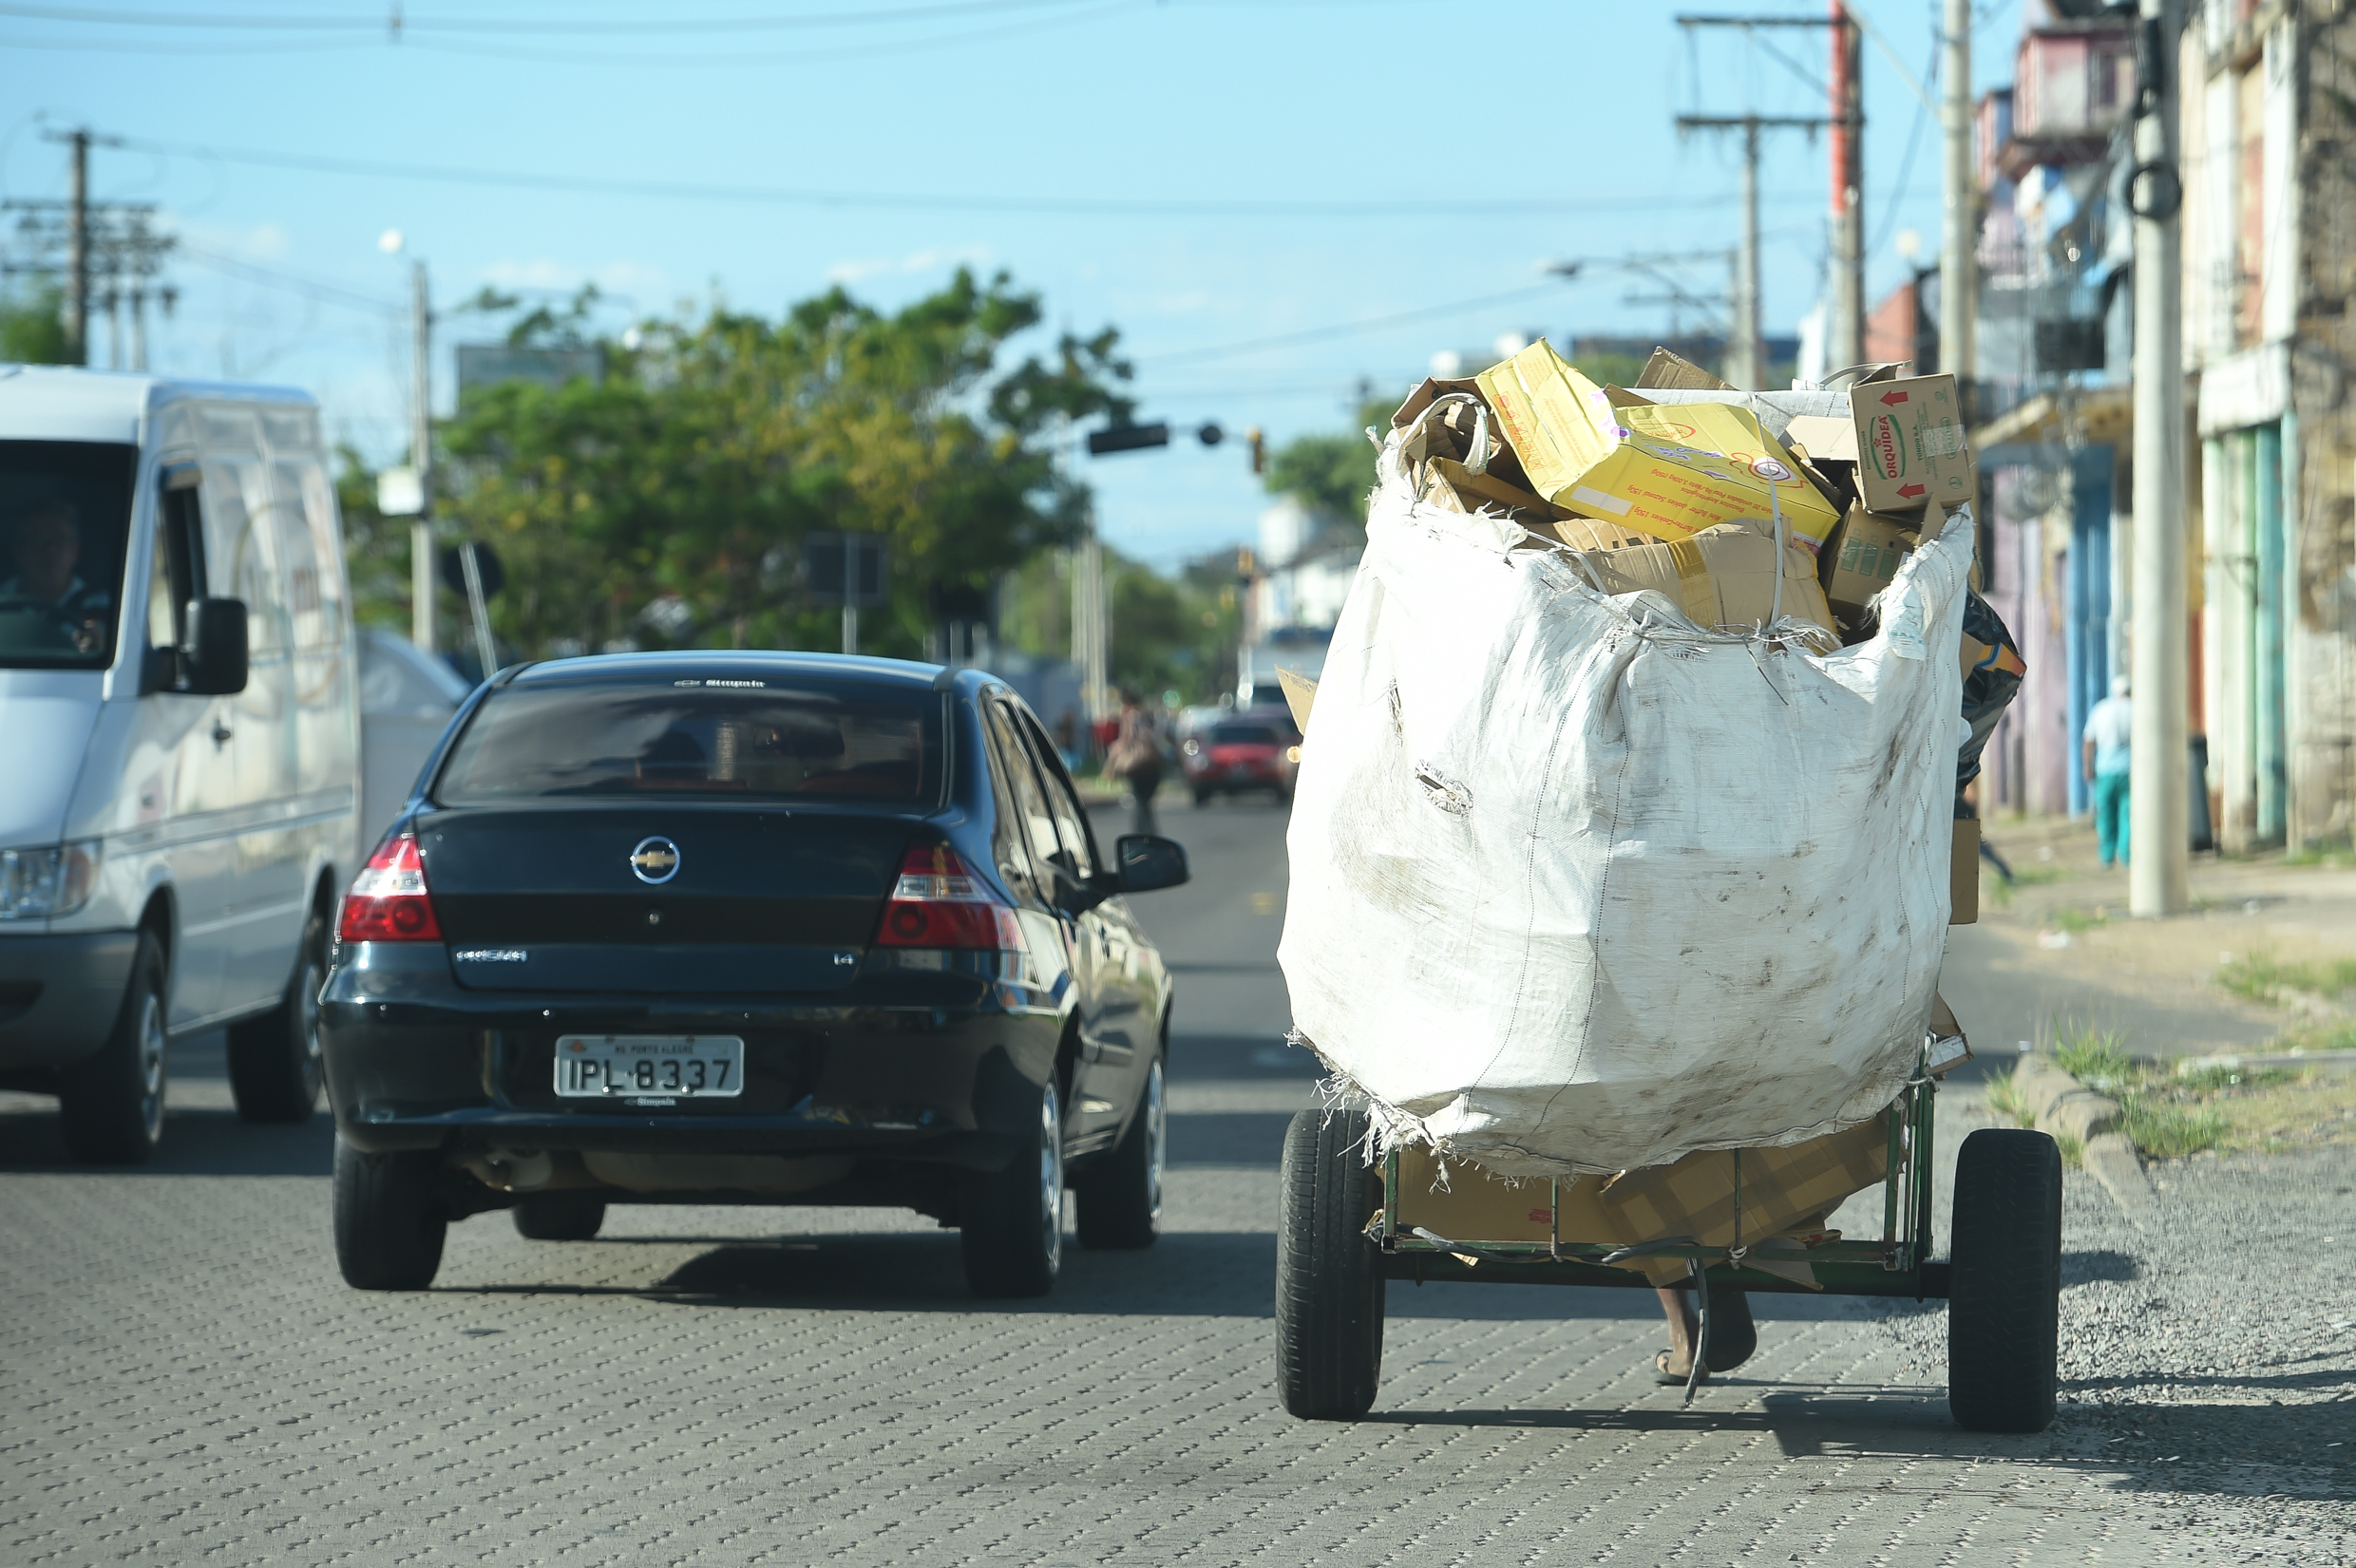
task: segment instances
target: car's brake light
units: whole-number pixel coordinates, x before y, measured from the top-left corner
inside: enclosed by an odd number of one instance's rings
[[[346,896],[341,914],[338,935],[343,942],[440,940],[442,936],[414,835],[403,834],[381,844]]]
[[[967,866],[955,850],[943,843],[919,841],[906,849],[893,893],[884,911],[876,940],[882,947],[964,950],[991,950],[1028,953],[1016,913]]]

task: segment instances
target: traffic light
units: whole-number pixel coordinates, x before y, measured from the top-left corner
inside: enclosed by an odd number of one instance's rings
[[[1249,450],[1251,472],[1256,476],[1264,474],[1266,470],[1266,458],[1264,433],[1259,426],[1251,426],[1246,429],[1245,436]]]

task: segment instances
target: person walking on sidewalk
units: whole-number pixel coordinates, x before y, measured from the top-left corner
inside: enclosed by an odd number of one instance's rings
[[[2127,861],[2129,851],[2129,822],[2131,708],[2129,677],[2122,675],[2113,678],[2110,696],[2093,706],[2082,733],[2082,765],[2085,779],[2091,783],[2099,858],[2104,866]]]
[[[1107,753],[1106,773],[1123,780],[1130,789],[1133,810],[1133,832],[1146,835],[1157,832],[1152,801],[1164,771],[1162,755],[1150,722],[1135,693],[1125,691],[1117,736]]]

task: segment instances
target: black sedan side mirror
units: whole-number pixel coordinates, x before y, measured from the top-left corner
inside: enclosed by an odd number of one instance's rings
[[[230,695],[244,691],[249,680],[248,616],[245,602],[236,598],[208,597],[190,600],[186,610],[186,690],[204,695]]]
[[[1150,891],[1181,885],[1190,879],[1190,868],[1185,848],[1174,841],[1151,835],[1126,835],[1117,840],[1116,852],[1120,891],[1127,893]]]

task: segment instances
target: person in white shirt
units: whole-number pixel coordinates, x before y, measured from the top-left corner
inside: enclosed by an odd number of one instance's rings
[[[2104,866],[2128,860],[2131,716],[2130,681],[2122,674],[2112,679],[2111,696],[2096,704],[2089,714],[2082,734],[2082,764],[2085,779],[2091,783],[2099,858]]]

